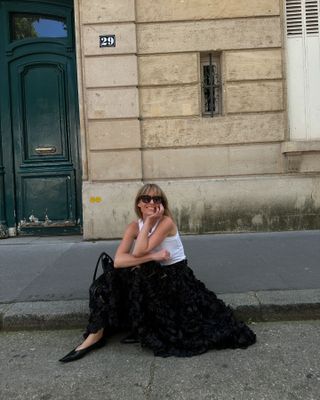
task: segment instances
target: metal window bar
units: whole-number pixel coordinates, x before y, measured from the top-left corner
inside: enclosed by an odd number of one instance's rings
[[[218,102],[220,86],[218,76],[218,67],[216,63],[213,63],[213,57],[211,53],[209,55],[209,64],[203,64],[203,95],[205,104],[204,105],[204,114],[208,114],[212,117],[219,112],[219,100]],[[205,68],[209,66],[208,73],[206,77]]]
[[[214,77],[212,65],[212,55],[210,52],[209,56],[209,60],[210,82],[210,103],[211,117],[213,117],[214,113],[214,101],[213,103],[215,93],[214,86]]]

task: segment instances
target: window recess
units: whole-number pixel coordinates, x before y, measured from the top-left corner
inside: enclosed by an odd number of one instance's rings
[[[212,117],[222,114],[222,101],[221,78],[221,58],[219,54],[215,53],[204,53],[200,55],[201,80],[202,92],[202,115],[205,116]]]

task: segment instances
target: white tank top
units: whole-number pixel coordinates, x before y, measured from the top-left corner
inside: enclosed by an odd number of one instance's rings
[[[170,259],[166,261],[161,261],[160,264],[163,265],[170,265],[186,259],[183,246],[178,232],[173,236],[169,236],[164,239],[162,243],[152,250],[152,252],[159,251],[163,249],[167,250],[170,254]],[[159,224],[159,220],[154,226],[148,236],[151,236]],[[139,218],[138,222],[139,226],[139,231],[141,231],[143,224],[143,220]]]

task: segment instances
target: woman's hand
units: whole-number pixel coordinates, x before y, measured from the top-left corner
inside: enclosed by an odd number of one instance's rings
[[[162,250],[155,252],[151,254],[153,258],[154,261],[166,261],[170,259],[170,252],[165,249],[162,249]]]
[[[158,246],[164,241],[166,237],[172,235],[176,233],[176,227],[172,219],[164,215],[164,210],[163,206],[157,205],[157,209],[153,212],[145,216],[144,224],[136,239],[132,252],[135,257],[140,257],[152,252],[152,250]]]
[[[154,213],[150,215],[147,217],[145,222],[149,224],[149,226],[152,226],[160,220],[164,214],[164,208],[162,204],[160,204],[154,206]]]

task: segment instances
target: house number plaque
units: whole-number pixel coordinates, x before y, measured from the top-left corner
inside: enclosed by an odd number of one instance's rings
[[[100,48],[103,47],[116,47],[116,39],[115,35],[100,35],[99,38]]]

